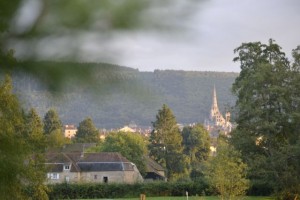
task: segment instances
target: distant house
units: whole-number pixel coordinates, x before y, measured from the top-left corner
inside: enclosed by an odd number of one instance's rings
[[[71,138],[75,137],[77,130],[76,126],[74,125],[65,125],[64,128],[64,136],[71,139]]]
[[[148,157],[145,157],[146,161],[146,176],[144,177],[145,181],[167,181],[167,179],[165,175],[165,169],[160,165],[152,159]]]
[[[137,131],[133,129],[128,126],[124,126],[124,127],[119,129],[118,132],[131,132],[132,133]]]
[[[119,153],[78,153],[50,153],[46,154],[46,165],[48,170],[47,177],[47,182],[51,184],[58,183],[66,182],[71,183],[90,182],[95,183],[134,183],[143,181],[143,179],[135,164],[129,161]]]

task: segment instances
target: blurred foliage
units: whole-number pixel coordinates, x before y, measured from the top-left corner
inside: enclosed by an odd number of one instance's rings
[[[51,63],[51,66],[46,66],[40,67],[31,61],[42,60],[64,60],[73,61],[88,60],[87,56],[82,53],[91,48],[99,52],[99,58],[111,57],[112,52],[119,53],[110,42],[121,34],[135,31],[150,30],[156,32],[161,32],[168,31],[168,36],[182,29],[182,22],[198,8],[196,5],[206,1],[193,1],[185,2],[166,0],[162,2],[157,0],[150,1],[142,0],[120,0],[116,1],[106,0],[99,1],[95,0],[86,1],[82,0],[43,0],[39,1],[29,0],[0,1],[0,65],[2,70],[12,70],[28,72],[43,81],[52,91],[58,89],[65,83],[64,79],[66,76],[74,76],[78,80],[91,81],[91,76],[90,69],[81,70],[75,67],[71,69],[66,66],[57,67],[55,63]],[[23,61],[27,61],[26,66],[13,64],[6,59],[5,58],[9,52],[8,58],[15,56]],[[15,54],[10,50],[14,48]]]

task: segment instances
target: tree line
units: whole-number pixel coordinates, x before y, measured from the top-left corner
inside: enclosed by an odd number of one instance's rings
[[[230,87],[239,73],[219,72],[193,72],[170,70],[157,70],[153,72],[143,72],[130,68],[102,63],[83,63],[61,62],[49,62],[18,62],[19,67],[34,68],[45,68],[45,71],[66,68],[64,81],[58,84],[62,85],[56,90],[49,92],[49,86],[44,85],[36,78],[31,76],[27,73],[14,73],[13,76],[15,90],[26,108],[34,107],[42,117],[51,107],[55,107],[60,116],[64,124],[78,124],[84,117],[89,116],[93,119],[96,126],[108,129],[121,127],[133,121],[140,126],[149,127],[158,109],[164,104],[170,105],[178,121],[183,124],[199,122],[203,122],[209,114],[208,106],[210,106],[213,87],[215,84],[220,104],[219,107],[222,112],[230,109],[234,104],[235,99],[230,91]],[[84,77],[88,76],[92,77],[86,82],[86,77],[79,81],[66,71],[74,69],[80,73]],[[56,81],[45,72],[43,79],[50,79],[55,82]],[[87,68],[94,72],[90,75],[82,73]]]

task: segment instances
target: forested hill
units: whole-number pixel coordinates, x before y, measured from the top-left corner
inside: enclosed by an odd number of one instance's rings
[[[133,122],[141,126],[151,126],[151,122],[154,121],[158,110],[166,103],[173,111],[179,123],[191,123],[198,122],[203,123],[204,119],[208,117],[211,105],[213,88],[215,84],[217,94],[219,107],[222,113],[229,107],[234,105],[235,98],[231,95],[230,88],[238,73],[218,72],[179,71],[171,70],[156,70],[153,72],[140,72],[135,69],[107,64],[81,63],[55,63],[56,66],[59,65],[65,69],[74,67],[75,70],[89,68],[92,72],[93,76],[92,80],[79,81],[66,76],[66,82],[60,94],[54,96],[34,78],[18,74],[14,76],[15,91],[20,97],[23,103],[27,108],[32,107],[36,108],[42,117],[51,108],[55,108],[58,112],[64,124],[74,124],[76,125],[86,117],[91,117],[98,128],[118,128]],[[42,68],[44,64],[51,65],[51,62],[42,62],[37,64]]]

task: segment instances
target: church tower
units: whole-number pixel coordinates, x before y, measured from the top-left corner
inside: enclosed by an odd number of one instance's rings
[[[215,124],[213,125],[220,126],[224,126],[226,122],[224,118],[220,112],[218,106],[217,102],[217,98],[215,86],[214,85],[212,100],[212,104],[210,112],[210,120]]]
[[[226,135],[224,136],[230,137],[230,131],[231,133],[233,127],[230,121],[230,113],[228,110],[225,114],[225,119],[222,115],[218,107],[216,89],[214,85],[212,96],[212,102],[210,110],[210,114],[209,118],[205,119],[204,124],[204,126],[209,133],[211,140],[211,147],[210,145],[211,154],[214,155],[216,154],[217,140],[218,136],[221,134]]]

